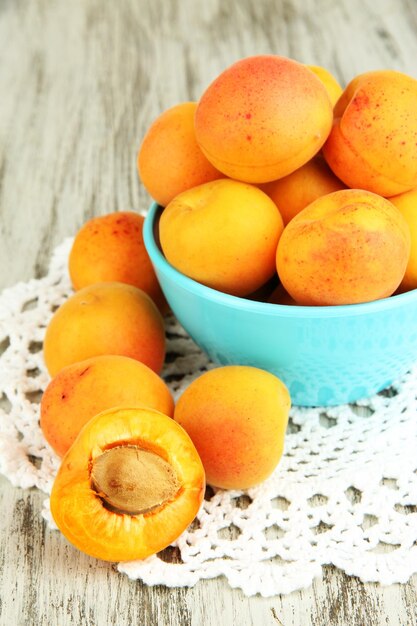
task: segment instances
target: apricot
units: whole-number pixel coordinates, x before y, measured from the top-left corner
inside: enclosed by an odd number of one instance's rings
[[[159,226],[161,247],[168,261],[178,270],[187,276],[210,287],[233,295],[242,296],[256,290],[275,274],[275,252],[283,227],[282,219],[276,206],[270,198],[256,187],[233,180],[223,179],[193,188],[176,197],[166,208],[161,215]]]
[[[365,189],[387,197],[410,190],[417,185],[417,80],[397,71],[379,70],[359,75],[349,83],[334,109],[335,120],[332,131],[322,151],[329,165],[336,175],[350,187]]]
[[[316,200],[295,217],[285,228],[277,248],[277,268],[280,279],[284,287],[297,303],[308,305],[332,305],[351,304],[370,301],[389,296],[394,292],[402,280],[407,264],[410,251],[410,235],[408,227],[401,214],[391,202],[369,191],[348,189],[334,192]]]
[[[326,69],[320,66],[308,65],[307,66],[321,81],[325,87],[331,102],[333,108],[343,92],[342,88],[334,76]]]
[[[165,206],[178,194],[192,187],[214,180],[223,176],[205,157],[197,143],[195,135],[194,119],[197,103],[193,102],[185,102],[172,107],[160,115],[150,126],[144,138],[138,153],[137,164],[139,176],[144,186],[149,193],[160,205]]]
[[[142,362],[157,373],[162,369],[165,353],[165,339],[163,318],[150,297],[141,290],[130,285],[115,282],[93,284],[80,290],[73,295],[56,310],[47,328],[44,341],[44,361],[51,376],[55,376],[59,371],[68,365],[95,356],[110,354],[130,357]]]
[[[275,203],[278,207],[285,225],[304,208],[318,198],[331,192],[346,188],[344,184],[334,175],[321,155],[316,155],[314,158],[297,170],[285,177],[259,186]]]
[[[132,212],[116,212],[93,218],[84,224],[76,236],[69,255],[69,271],[73,287],[76,290],[98,282],[120,282],[130,284],[143,290],[150,296],[160,309],[166,311],[167,305],[160,287],[153,267],[144,245],[142,233],[144,218],[136,213]]]
[[[306,66],[287,58],[271,55],[261,55],[240,60],[221,73],[209,86],[201,98],[196,112],[195,125],[197,140],[203,152],[216,168],[231,178],[254,183],[267,182],[285,176],[300,167],[314,156],[322,146],[330,132],[333,118],[331,105],[324,85]]]
[[[417,288],[417,188],[396,196],[390,197],[390,201],[394,204],[401,213],[407,223],[410,230],[411,238],[411,250],[409,259],[404,276],[399,287],[400,291],[407,291]]]
[[[181,396],[175,409],[174,418],[187,431],[195,445],[203,463],[208,483],[218,487],[232,489],[246,489],[263,481],[272,473],[281,458],[290,405],[290,398],[287,388],[277,377],[263,370],[247,366],[226,366],[208,371],[192,382]]]
[[[43,394],[40,407],[40,424],[45,438],[58,455],[63,456],[72,444],[82,427],[93,417],[104,410],[120,406],[131,406],[144,405],[159,411],[169,416],[173,416],[174,404],[170,391],[162,379],[152,370],[141,362],[124,356],[105,355],[91,358],[65,367],[51,381]]]
[[[58,528],[73,545],[90,556],[109,561],[126,561],[145,558],[165,548],[181,534],[196,516],[203,498],[205,486],[204,468],[194,446],[188,435],[174,420],[152,409],[151,408],[115,408],[98,414],[86,424],[65,456],[53,485],[51,496],[51,511]]]

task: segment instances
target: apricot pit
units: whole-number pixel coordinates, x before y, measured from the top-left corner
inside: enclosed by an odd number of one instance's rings
[[[135,446],[117,446],[101,454],[92,464],[91,478],[93,487],[109,510],[123,514],[135,515],[148,513],[172,499],[179,490],[179,483],[173,467],[158,455],[151,451]]]

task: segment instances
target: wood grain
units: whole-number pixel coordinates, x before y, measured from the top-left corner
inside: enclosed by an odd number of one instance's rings
[[[277,53],[329,68],[344,84],[361,71],[389,67],[417,76],[417,5],[414,0],[242,0],[236,3],[217,0],[55,0],[0,0],[0,288],[44,274],[52,248],[92,216],[115,210],[145,208],[150,200],[136,177],[136,153],[147,126],[161,111],[178,102],[196,98],[221,70],[240,57],[260,53]],[[323,578],[306,591],[269,599],[245,597],[239,590],[231,590],[223,580],[203,581],[192,589],[149,588],[117,573],[113,566],[90,559],[71,548],[59,534],[48,530],[40,517],[43,495],[36,491],[21,491],[0,479],[0,624],[5,626],[126,625],[208,626],[212,625],[328,626],[414,626],[417,622],[417,576],[407,584],[384,587],[362,583],[329,566],[325,568]]]

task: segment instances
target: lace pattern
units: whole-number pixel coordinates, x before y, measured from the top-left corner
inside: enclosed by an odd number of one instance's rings
[[[392,387],[361,403],[327,408],[292,408],[284,455],[274,474],[262,484],[245,492],[207,489],[206,497],[195,521],[168,550],[145,560],[119,564],[118,569],[133,579],[141,579],[148,585],[191,586],[201,579],[225,576],[231,587],[241,588],[246,595],[261,594],[265,596],[288,593],[309,586],[325,564],[333,564],[351,575],[385,584],[407,581],[417,568],[417,365]],[[39,399],[49,380],[42,359],[42,343],[46,326],[53,312],[72,292],[66,267],[71,240],[67,240],[55,250],[47,276],[6,289],[0,297],[0,470],[14,485],[24,488],[36,487],[49,495],[60,460],[46,443],[39,426]],[[176,397],[202,372],[214,366],[172,317],[167,319],[167,362],[162,374]],[[54,527],[47,500],[43,514],[50,526]],[[166,551],[171,553],[170,563],[166,561]]]

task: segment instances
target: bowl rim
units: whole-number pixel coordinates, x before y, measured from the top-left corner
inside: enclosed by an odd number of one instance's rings
[[[303,305],[288,305],[256,301],[243,298],[224,293],[202,284],[176,270],[166,259],[155,239],[154,230],[156,222],[164,208],[156,202],[152,202],[145,216],[143,227],[143,235],[145,247],[155,268],[164,274],[173,282],[178,284],[184,289],[200,297],[234,309],[271,316],[301,318],[324,318],[357,316],[384,312],[403,307],[408,303],[417,302],[417,289],[385,298],[363,303],[344,305],[311,306]]]

